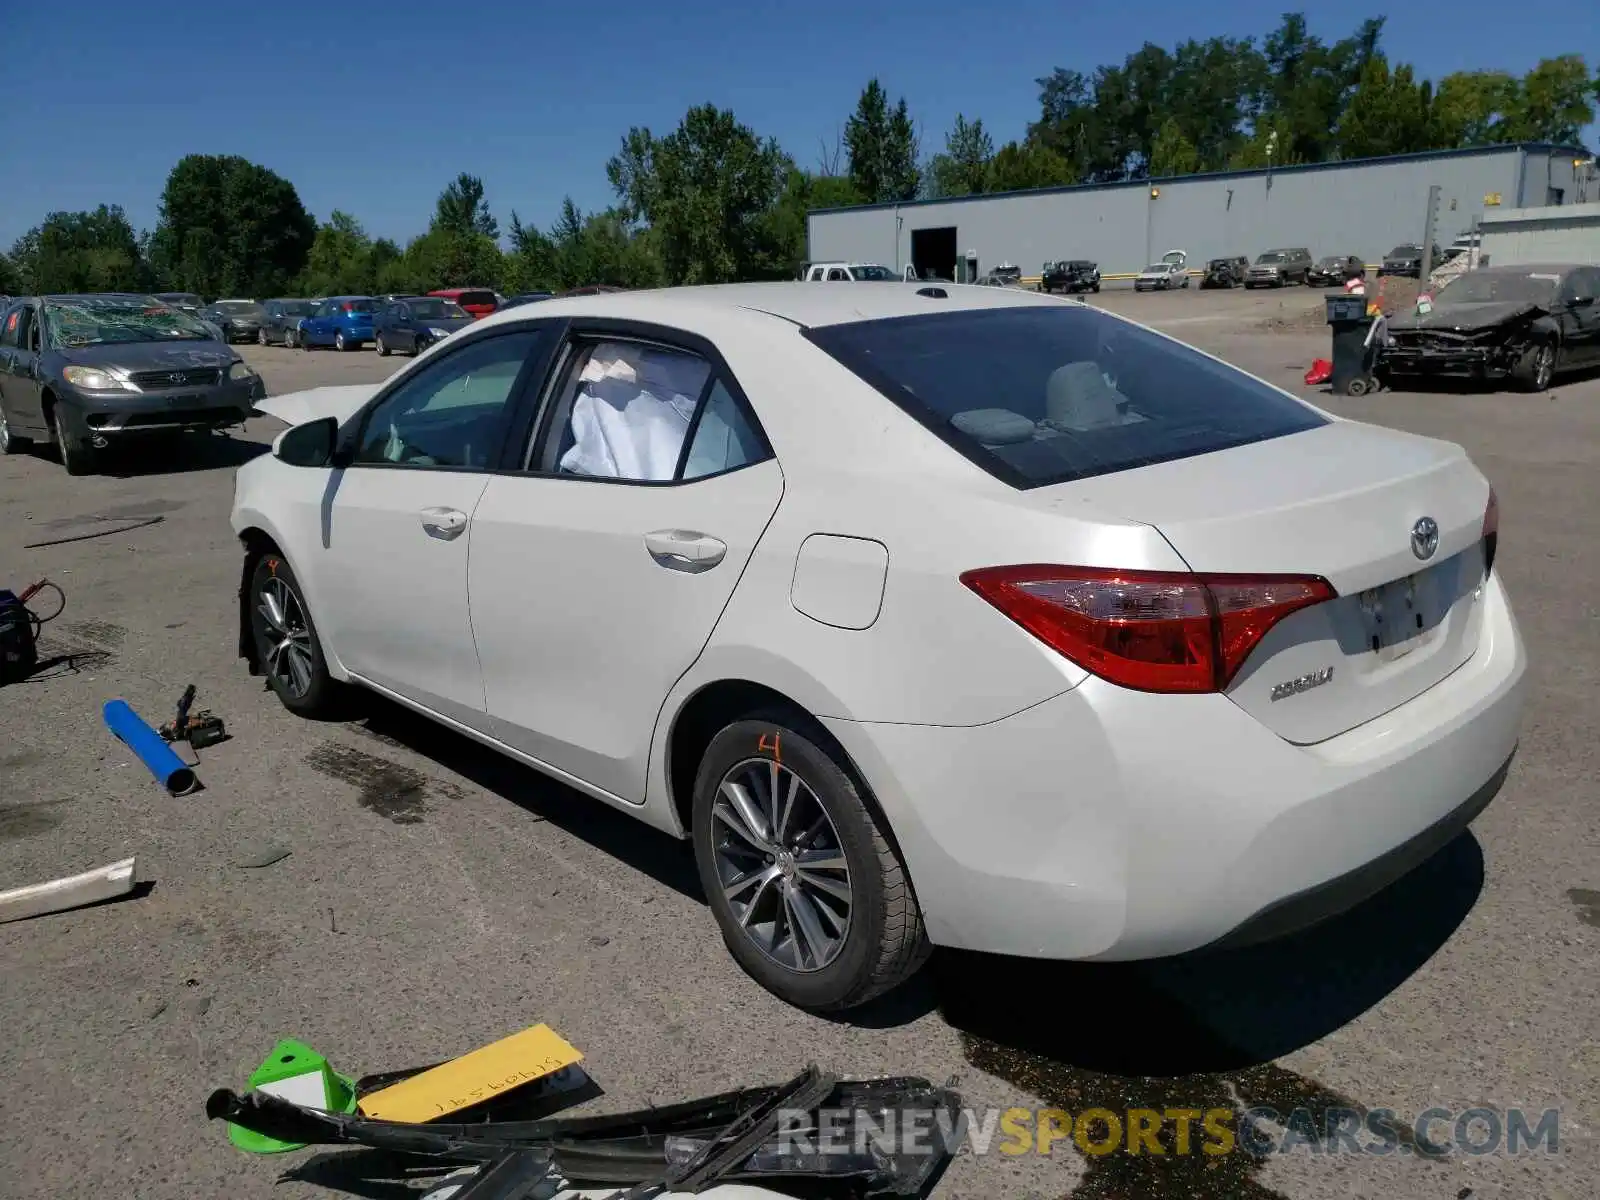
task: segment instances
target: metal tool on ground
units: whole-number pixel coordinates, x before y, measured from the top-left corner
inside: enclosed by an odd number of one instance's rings
[[[191,683],[186,688],[178,702],[174,719],[162,725],[159,730],[160,736],[167,742],[185,741],[196,751],[215,745],[229,738],[223,720],[207,709],[191,712],[192,705],[196,695],[196,686]]]
[[[41,579],[17,593],[0,589],[0,685],[21,680],[33,672],[38,662],[38,642],[43,625],[58,616],[65,609],[65,595],[58,586],[48,579]],[[53,590],[59,601],[54,611],[42,617],[29,607],[29,602],[44,589]]]
[[[172,796],[189,795],[198,789],[199,782],[192,769],[182,761],[156,731],[150,728],[123,699],[113,699],[104,705],[103,718],[108,729],[132,751]]]

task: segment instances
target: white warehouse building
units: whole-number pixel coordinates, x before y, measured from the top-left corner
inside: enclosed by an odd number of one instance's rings
[[[1278,247],[1306,247],[1314,255],[1357,255],[1374,264],[1393,246],[1423,239],[1430,187],[1440,188],[1435,234],[1441,245],[1474,227],[1486,212],[1600,202],[1600,185],[1591,155],[1581,148],[1546,144],[1512,144],[1393,157],[906,202],[814,211],[808,215],[808,260],[873,262],[900,272],[908,265],[943,278],[957,279],[956,263],[975,259],[980,273],[1002,264],[1018,265],[1025,276],[1036,275],[1047,260],[1091,259],[1109,276],[1132,273],[1174,248],[1187,251],[1191,267],[1214,257],[1249,255]]]

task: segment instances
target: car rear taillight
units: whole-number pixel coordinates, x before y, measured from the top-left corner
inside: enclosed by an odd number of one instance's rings
[[[1326,580],[1315,576],[1199,574],[1042,565],[981,568],[962,574],[961,582],[1045,644],[1084,669],[1122,687],[1151,692],[1200,693],[1224,690],[1256,645],[1280,620],[1301,609],[1336,597],[1336,591]]]
[[[1484,548],[1485,575],[1487,576],[1492,570],[1497,548],[1499,516],[1499,507],[1496,492],[1491,488],[1483,521],[1482,532]]]

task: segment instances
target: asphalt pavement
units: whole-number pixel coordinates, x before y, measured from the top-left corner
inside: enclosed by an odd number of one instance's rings
[[[1317,1127],[1345,1108],[1391,1108],[1407,1128],[1419,1113],[1476,1109],[1560,1110],[1556,1153],[1322,1153],[1316,1140],[1273,1155],[1084,1154],[1066,1137],[1049,1154],[963,1153],[940,1180],[935,1197],[1191,1198],[1572,1198],[1600,1195],[1600,967],[1600,829],[1593,717],[1600,708],[1600,377],[1534,395],[1438,390],[1350,399],[1310,394],[1330,411],[1463,442],[1495,484],[1503,508],[1499,560],[1531,653],[1531,697],[1522,744],[1503,791],[1466,836],[1362,908],[1295,938],[1249,951],[1122,967],[1034,964],[941,953],[911,985],[864,1011],[831,1021],[790,1010],[745,978],[723,948],[699,892],[688,847],[378,700],[347,724],[293,719],[234,656],[240,554],[227,524],[234,468],[262,451],[280,425],[254,420],[241,437],[199,439],[178,458],[131,454],[102,476],[70,480],[46,454],[0,459],[0,587],[48,576],[66,592],[66,609],[45,627],[45,670],[0,692],[0,890],[137,855],[146,885],[136,898],[0,927],[0,1195],[173,1197],[407,1196],[379,1163],[307,1152],[267,1160],[240,1155],[202,1111],[213,1087],[239,1086],[280,1036],[302,1038],[351,1075],[437,1062],[543,1020],[580,1048],[602,1094],[588,1110],[656,1104],[789,1075],[810,1060],[846,1073],[953,1077],[968,1106],[1305,1111]],[[1327,341],[1304,317],[1322,302],[1311,292],[1211,294],[1103,294],[1095,301],[1142,317],[1291,389]],[[200,754],[201,793],[169,799],[100,723],[101,704],[119,695],[156,723],[191,681],[233,738]],[[245,347],[274,392],[385,377],[403,358]],[[24,545],[160,516],[160,523],[38,550]],[[267,867],[247,866],[276,845],[292,852]]]

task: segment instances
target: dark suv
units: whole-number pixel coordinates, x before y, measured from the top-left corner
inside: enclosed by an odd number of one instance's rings
[[[1378,273],[1381,277],[1396,276],[1420,279],[1425,251],[1423,245],[1412,243],[1398,245],[1384,256]],[[1433,266],[1443,262],[1438,246],[1433,245],[1431,260]]]
[[[1039,290],[1046,293],[1063,292],[1070,294],[1086,291],[1099,293],[1101,285],[1101,275],[1097,263],[1087,260],[1063,260],[1043,264]]]
[[[1244,283],[1249,270],[1249,257],[1242,255],[1211,259],[1208,262],[1200,282],[1200,288],[1232,288]]]
[[[68,474],[81,475],[94,471],[96,451],[138,435],[215,429],[241,424],[266,392],[260,376],[216,337],[206,324],[145,294],[33,296],[12,302],[0,315],[0,452],[15,453],[37,439],[55,444]]]

